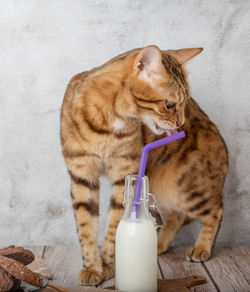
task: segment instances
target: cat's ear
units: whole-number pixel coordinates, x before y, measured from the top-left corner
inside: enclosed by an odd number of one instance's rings
[[[192,58],[197,55],[203,51],[203,48],[184,48],[186,49],[172,50],[166,50],[165,52],[169,55],[175,58],[177,62],[181,65],[185,64],[188,61]]]
[[[142,49],[137,56],[134,62],[134,70],[138,78],[143,80],[148,81],[151,75],[160,73],[163,69],[162,60],[162,54],[159,48],[155,46],[149,46]]]

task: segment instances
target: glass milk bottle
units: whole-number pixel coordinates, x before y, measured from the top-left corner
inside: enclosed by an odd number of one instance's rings
[[[117,228],[116,235],[116,254],[115,277],[116,289],[126,292],[157,292],[157,236],[156,227],[148,208],[149,194],[148,179],[145,175],[141,180],[141,189],[140,200],[138,204],[136,216],[131,216],[133,206],[133,202],[135,187],[137,180],[137,175],[128,175],[125,180],[124,200],[125,206],[125,210],[122,218]]]

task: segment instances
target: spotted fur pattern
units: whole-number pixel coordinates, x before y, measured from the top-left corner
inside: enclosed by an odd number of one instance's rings
[[[203,224],[197,241],[194,247],[188,251],[187,258],[194,261],[208,260],[221,220],[223,207],[221,194],[227,169],[227,156],[226,147],[217,128],[191,97],[183,65],[183,55],[186,61],[198,53],[193,49],[176,51],[162,51],[153,46],[142,50],[138,49],[125,53],[90,71],[81,73],[72,78],[67,88],[61,110],[61,130],[60,134],[63,154],[71,180],[71,196],[82,253],[83,267],[78,276],[79,285],[97,285],[103,280],[113,276],[115,237],[116,228],[123,213],[123,192],[125,175],[137,174],[141,150],[145,144],[163,137],[161,127],[176,129],[181,126],[187,137],[163,147],[150,152],[147,168],[151,191],[157,196],[166,217],[166,226],[158,233],[159,253],[165,252],[180,227],[189,219],[199,219]],[[98,228],[100,175],[105,175],[112,181],[112,192],[106,233],[101,251],[97,247]],[[160,53],[160,60],[150,72],[143,72],[148,63],[146,58],[159,57]],[[174,103],[174,108],[166,108],[166,99]]]

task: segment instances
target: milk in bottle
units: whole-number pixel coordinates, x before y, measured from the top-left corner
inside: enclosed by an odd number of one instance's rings
[[[131,217],[134,189],[136,183],[137,177],[136,175],[130,175],[126,177],[125,184],[125,209],[123,217],[118,226],[116,233],[116,272],[115,277],[116,285],[116,289],[126,292],[157,292],[157,237],[156,228],[151,215],[148,209],[148,179],[145,175],[142,179],[141,197],[139,203],[136,217]]]

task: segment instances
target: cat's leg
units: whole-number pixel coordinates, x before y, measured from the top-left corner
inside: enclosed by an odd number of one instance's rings
[[[75,181],[71,180],[71,188],[72,202],[77,226],[78,234],[81,246],[82,257],[83,263],[83,269],[79,272],[78,277],[78,281],[80,285],[95,285],[99,284],[102,280],[102,275],[103,271],[102,266],[102,262],[98,246],[97,247],[98,229],[98,222],[99,208],[98,199],[99,183],[89,181],[85,185],[86,179]]]
[[[165,226],[160,229],[158,233],[158,254],[160,254],[166,252],[170,244],[179,230],[183,224],[185,219],[185,215],[182,213],[175,211],[167,211],[165,215]]]
[[[123,177],[121,179],[114,181],[112,185],[112,194],[109,212],[108,219],[107,227],[102,248],[102,254],[104,274],[104,279],[106,280],[114,276],[115,251],[115,239],[116,229],[123,214],[124,210],[123,202],[124,200],[123,196],[124,184],[125,181]]]
[[[220,225],[221,220],[222,218],[223,208],[222,203],[215,209],[214,213],[208,209],[204,211],[201,214],[198,219],[202,222],[202,226],[197,240],[194,247],[190,248],[187,252],[186,256],[187,260],[197,262],[205,261],[208,260],[211,254],[211,251],[215,242],[216,238]]]
[[[80,285],[98,285],[102,280],[103,272],[101,255],[97,244],[98,234],[99,197],[99,179],[97,166],[98,162],[88,157],[84,157],[80,158],[75,158],[67,159],[67,164],[70,176],[71,176],[71,189],[72,203],[77,226],[78,235],[80,240],[83,264],[83,269],[79,272],[78,281]]]
[[[127,158],[113,159],[111,163],[112,167],[109,169],[108,174],[111,180],[112,184],[112,193],[109,212],[108,217],[107,227],[105,235],[101,253],[102,254],[104,279],[106,280],[110,278],[114,275],[115,253],[115,239],[116,229],[124,211],[123,201],[124,201],[123,191],[124,191],[125,178],[127,174],[132,174],[137,172],[139,163],[139,157],[135,159]]]

